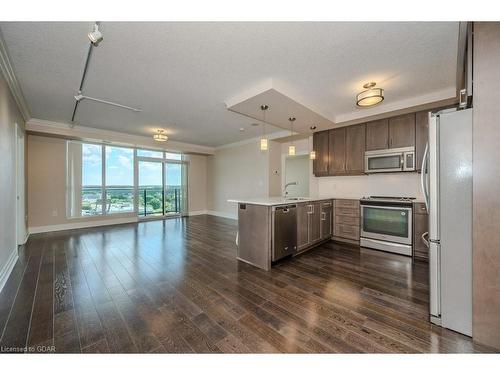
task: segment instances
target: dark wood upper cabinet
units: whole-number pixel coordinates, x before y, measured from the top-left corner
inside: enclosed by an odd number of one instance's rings
[[[345,172],[348,174],[360,174],[364,173],[364,163],[365,141],[365,131],[366,127],[365,124],[355,125],[346,127],[345,142],[346,147],[345,148],[346,152],[345,161]]]
[[[428,141],[429,117],[429,111],[416,112],[416,121],[415,144],[416,166],[416,170],[420,171],[422,167],[422,161],[425,148]]]
[[[389,119],[389,148],[397,148],[410,147],[415,146],[415,113],[411,113],[395,117]]]
[[[346,127],[338,128],[329,131],[329,175],[334,175],[345,174],[346,160],[346,145],[345,141],[346,133]]]
[[[329,165],[329,151],[328,153],[329,145],[329,130],[325,131],[317,132],[313,134],[313,150],[315,150],[316,158],[313,162],[313,172],[315,176],[324,176],[328,175]]]
[[[389,126],[388,119],[383,119],[381,120],[373,121],[366,124],[366,151],[378,150],[390,148],[388,143],[389,137]]]

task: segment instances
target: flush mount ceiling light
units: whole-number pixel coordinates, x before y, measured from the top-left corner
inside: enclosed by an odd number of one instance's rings
[[[92,43],[96,48],[99,44],[103,39],[103,35],[99,30],[99,26],[97,22],[94,26],[93,31],[88,33],[87,35],[91,43]]]
[[[168,136],[165,134],[163,129],[158,129],[156,134],[153,135],[154,140],[160,142],[165,142],[168,140]]]
[[[384,100],[384,90],[381,88],[376,88],[376,82],[369,82],[362,86],[367,90],[365,90],[356,95],[356,105],[359,107],[370,107],[376,105],[380,103]]]
[[[288,155],[290,156],[294,156],[296,153],[296,151],[293,140],[292,139],[291,143],[288,148]],[[293,136],[293,126],[294,122],[296,119],[295,117],[291,117],[288,119],[290,122],[291,136]]]
[[[269,108],[269,106],[265,104],[260,106],[263,115],[262,126],[262,135],[260,141],[260,150],[263,151],[267,151],[268,149],[268,139],[266,136],[266,112]]]

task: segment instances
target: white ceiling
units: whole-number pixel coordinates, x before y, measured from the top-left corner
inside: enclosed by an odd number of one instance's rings
[[[103,22],[101,28],[105,39],[94,51],[83,94],[142,108],[143,112],[137,113],[96,103],[81,102],[76,119],[82,125],[140,135],[149,135],[158,127],[165,128],[173,140],[211,146],[217,146],[258,136],[260,129],[250,126],[253,120],[226,110],[225,102],[266,80],[280,83],[286,95],[334,122],[344,121],[432,100],[447,99],[455,94],[458,22],[376,23],[334,22],[328,23],[143,23]],[[88,46],[87,34],[92,28],[92,23],[15,23],[0,23],[0,25],[14,69],[33,117],[51,121],[66,122],[70,120]],[[375,81],[385,89],[386,99],[381,105],[368,110],[355,108],[355,96],[367,81]]]

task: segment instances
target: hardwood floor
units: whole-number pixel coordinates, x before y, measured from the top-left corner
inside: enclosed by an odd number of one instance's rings
[[[33,235],[21,250],[20,257],[0,297],[0,345],[3,352],[25,350],[29,352],[142,353],[148,352],[209,353],[364,353],[489,352],[488,348],[475,344],[467,337],[428,323],[427,263],[412,263],[410,258],[329,242],[298,257],[281,262],[268,273],[235,260],[236,221],[206,215],[187,218]]]

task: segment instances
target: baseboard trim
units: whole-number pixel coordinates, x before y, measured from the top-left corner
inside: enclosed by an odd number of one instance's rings
[[[138,222],[138,217],[127,217],[125,218],[121,218],[106,220],[79,222],[70,223],[53,225],[32,227],[29,227],[29,233],[32,234],[52,232],[57,231],[86,228],[112,225],[130,223],[134,223]]]
[[[17,247],[16,247],[9,257],[6,264],[4,266],[0,271],[0,293],[1,293],[18,259],[18,254]]]
[[[188,213],[188,216],[191,216],[204,215],[208,214],[208,211],[206,210],[200,210],[198,211],[192,211]]]
[[[208,210],[207,214],[220,217],[236,220],[238,219],[238,215],[236,214],[231,214],[226,212],[218,211],[214,211]]]

